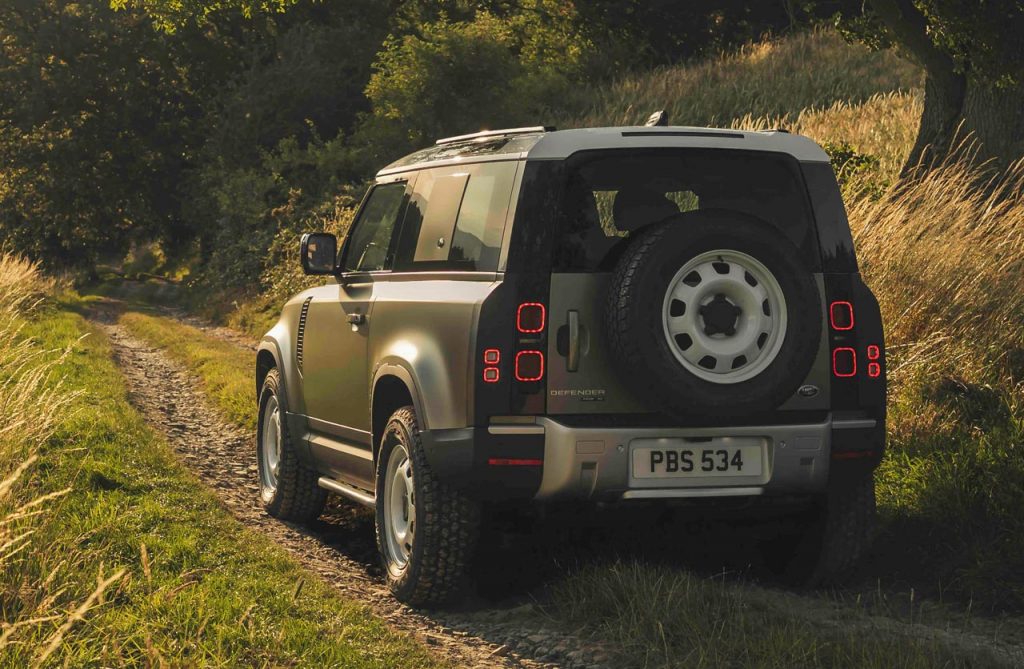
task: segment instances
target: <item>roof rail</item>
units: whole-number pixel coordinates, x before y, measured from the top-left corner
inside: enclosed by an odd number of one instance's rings
[[[556,129],[552,126],[533,126],[507,129],[489,130],[468,134],[438,139],[435,144],[439,145],[484,138],[509,135],[548,132]]]

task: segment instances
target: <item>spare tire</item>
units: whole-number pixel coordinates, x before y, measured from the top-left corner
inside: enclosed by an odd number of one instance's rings
[[[644,401],[659,410],[677,416],[707,416],[728,417],[775,409],[793,394],[809,372],[818,351],[822,327],[822,303],[812,272],[801,261],[797,248],[775,227],[754,217],[729,210],[699,210],[676,215],[642,231],[624,252],[614,271],[606,303],[605,326],[611,354],[623,380]]]

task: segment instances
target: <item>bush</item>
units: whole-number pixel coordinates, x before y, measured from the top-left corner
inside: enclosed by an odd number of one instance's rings
[[[482,10],[471,20],[459,22],[443,20],[423,25],[419,34],[390,38],[378,56],[366,93],[373,106],[373,116],[362,130],[362,138],[371,143],[398,142],[388,147],[394,157],[444,136],[467,133],[483,128],[536,125],[553,116],[552,106],[563,109],[570,105],[593,48],[573,27],[573,13],[548,0],[538,0],[527,5],[520,13],[501,18]]]

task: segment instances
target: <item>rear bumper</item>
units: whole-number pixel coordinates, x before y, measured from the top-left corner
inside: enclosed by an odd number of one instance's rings
[[[571,427],[548,417],[538,417],[532,423],[492,425],[488,427],[425,433],[423,441],[432,470],[451,484],[481,498],[553,500],[566,499],[604,501],[809,494],[823,493],[832,478],[850,473],[869,471],[879,462],[884,448],[884,422],[866,418],[838,418],[830,414],[825,421],[811,424],[700,428],[678,427]],[[727,439],[756,437],[762,445],[762,472],[756,476],[725,476],[712,478],[656,479],[633,477],[630,453],[639,444],[678,444],[692,441],[695,448],[711,439]]]

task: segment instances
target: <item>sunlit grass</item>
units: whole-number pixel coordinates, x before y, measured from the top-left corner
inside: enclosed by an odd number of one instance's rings
[[[242,527],[180,462],[129,403],[106,336],[68,308],[80,309],[82,303],[72,293],[52,298],[30,310],[46,293],[48,283],[34,270],[0,255],[0,311],[16,303],[19,309],[0,330],[0,407],[12,421],[0,423],[0,644],[0,666],[246,666],[428,667],[438,665],[418,643],[394,632],[361,605],[345,599],[268,540]]]

